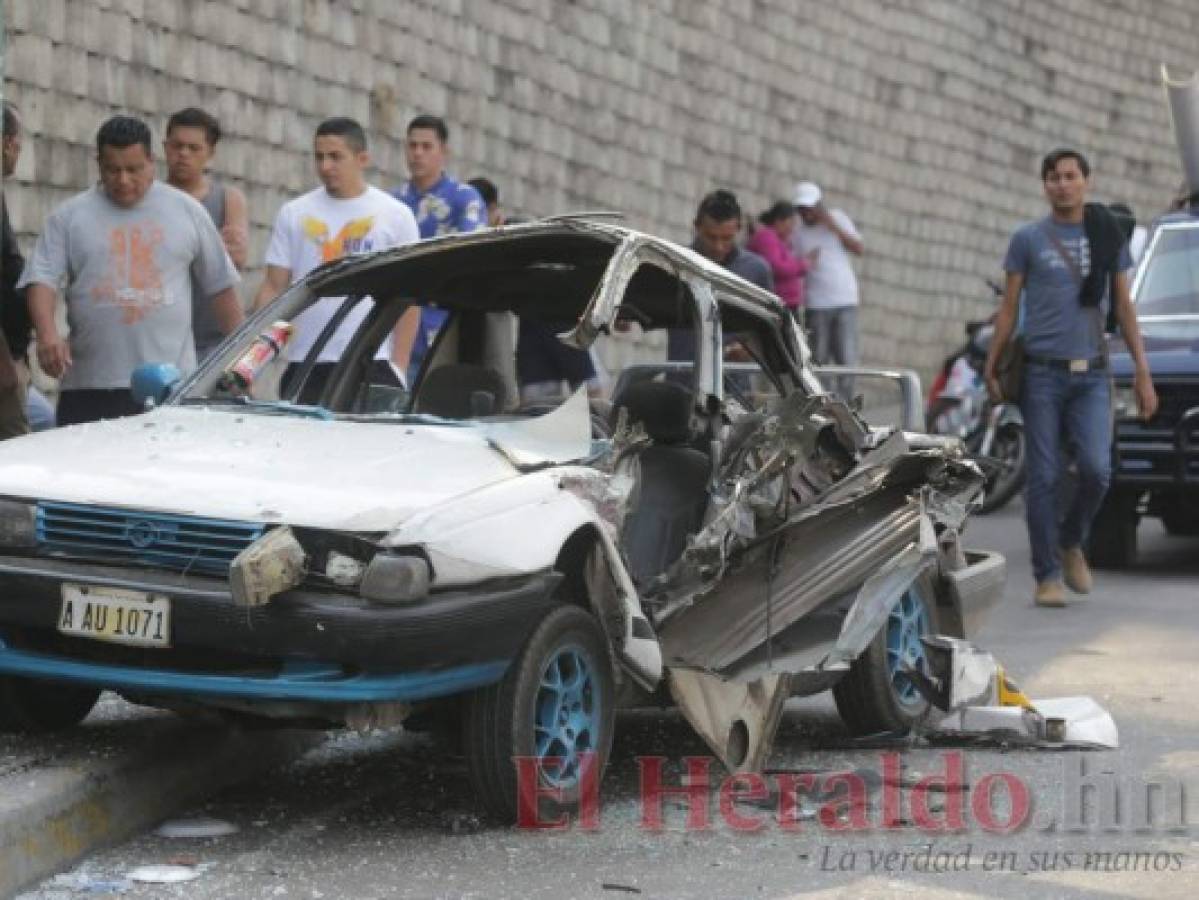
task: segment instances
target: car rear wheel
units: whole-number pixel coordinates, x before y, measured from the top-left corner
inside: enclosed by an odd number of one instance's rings
[[[84,720],[98,701],[100,691],[96,689],[5,676],[0,678],[0,732],[40,733],[61,730],[75,726]]]
[[[867,649],[851,666],[850,672],[832,689],[840,716],[854,735],[863,735],[884,732],[906,732],[927,714],[928,705],[909,672],[910,668],[929,674],[927,655],[921,638],[936,633],[936,617],[932,579],[923,575],[903,595],[893,609],[886,623]]]
[[[556,792],[560,800],[543,793],[538,798],[538,817],[542,822],[577,811],[586,777],[594,777],[597,788],[611,747],[614,715],[614,685],[611,660],[606,637],[593,616],[577,606],[561,606],[549,614],[537,628],[500,683],[471,693],[463,706],[463,739],[471,782],[488,813],[505,823],[517,820],[518,757],[535,760],[538,791]],[[589,759],[595,767],[592,774],[584,771]]]

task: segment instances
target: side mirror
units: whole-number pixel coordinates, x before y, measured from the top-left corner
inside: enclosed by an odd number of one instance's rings
[[[145,409],[151,409],[163,403],[169,397],[171,392],[181,379],[181,372],[176,366],[166,363],[145,363],[135,368],[131,377],[130,388],[135,404]]]

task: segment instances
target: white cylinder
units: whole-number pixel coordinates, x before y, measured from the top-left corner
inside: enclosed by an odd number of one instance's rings
[[[1193,195],[1199,192],[1199,70],[1184,79],[1172,78],[1167,67],[1162,65],[1162,76],[1176,138],[1178,144],[1188,193]]]

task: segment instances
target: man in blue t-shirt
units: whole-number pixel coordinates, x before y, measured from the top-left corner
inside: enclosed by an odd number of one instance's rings
[[[1082,548],[1110,481],[1111,406],[1104,329],[1106,304],[1113,302],[1117,320],[1136,367],[1134,386],[1140,415],[1149,419],[1158,405],[1129,293],[1128,273],[1132,265],[1126,242],[1106,209],[1085,202],[1090,168],[1079,152],[1063,148],[1045,156],[1040,174],[1051,215],[1020,227],[1012,236],[1005,261],[1006,287],[984,373],[992,399],[1001,399],[995,364],[1013,331],[1023,290],[1025,371],[1021,400],[1027,443],[1026,516],[1036,588],[1033,601],[1040,606],[1064,606],[1065,594],[1062,582],[1077,594],[1090,591],[1091,577]],[[1059,528],[1056,494],[1063,437],[1074,449],[1078,472],[1078,490]]]
[[[448,152],[448,129],[443,119],[430,115],[418,115],[407,126],[405,150],[410,179],[394,191],[393,195],[412,209],[422,239],[455,233],[472,232],[486,225],[485,207],[479,194],[471,185],[454,180],[444,171]],[[446,317],[445,311],[424,309],[412,347],[408,366],[409,384],[413,383],[424,357]]]

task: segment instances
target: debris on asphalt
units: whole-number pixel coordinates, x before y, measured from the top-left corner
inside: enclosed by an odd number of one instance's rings
[[[125,878],[93,873],[86,871],[59,874],[51,882],[51,887],[65,889],[77,894],[108,896],[125,894],[131,890],[133,886],[132,882]]]
[[[236,833],[240,830],[238,826],[230,822],[213,818],[199,817],[197,818],[169,820],[158,827],[155,831],[156,835],[167,838],[211,838],[227,836]]]
[[[1117,749],[1119,745],[1117,726],[1109,713],[1090,697],[1067,697],[1034,701],[1034,709],[1007,706],[995,707],[988,706],[966,707],[947,716],[937,725],[937,731],[944,736],[995,740],[1010,744],[1056,748]]]
[[[604,882],[600,885],[603,890],[621,892],[635,894],[642,894],[641,889],[634,886],[608,882]]]
[[[152,864],[139,867],[128,873],[127,879],[134,882],[154,884],[168,884],[188,882],[198,878],[202,873],[202,867],[159,864]]]
[[[483,826],[481,819],[476,815],[469,813],[449,813],[442,816],[443,828],[451,834],[472,834],[481,830]]]
[[[929,675],[913,671],[913,680],[929,702],[946,714],[925,734],[931,741],[946,738],[999,743],[1004,745],[1037,746],[1053,748],[1116,749],[1119,744],[1117,727],[1110,714],[1090,697],[1053,698],[1036,701],[1029,699],[1007,675],[991,654],[964,640],[938,635],[923,638],[930,670]]]

